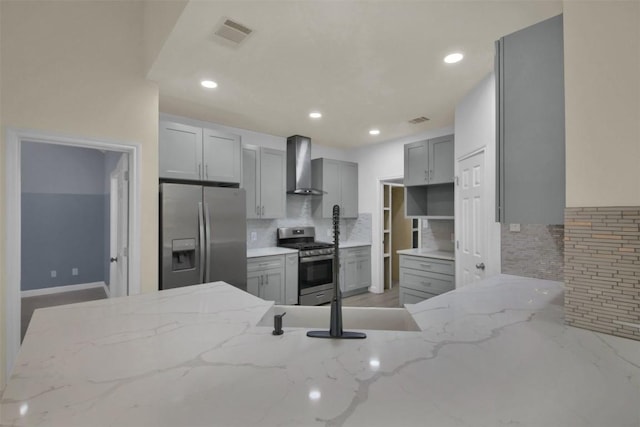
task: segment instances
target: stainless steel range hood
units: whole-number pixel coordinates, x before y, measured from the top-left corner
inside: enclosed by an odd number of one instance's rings
[[[308,195],[321,195],[325,192],[311,187],[311,138],[298,135],[287,137],[287,194]]]

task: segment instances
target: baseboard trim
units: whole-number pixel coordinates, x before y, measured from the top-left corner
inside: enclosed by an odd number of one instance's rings
[[[107,286],[105,282],[101,281],[102,282],[96,282],[81,284],[67,285],[40,289],[21,291],[21,298],[36,296],[46,295],[59,293],[73,291],[83,290],[95,288],[104,288],[108,297],[110,293]]]

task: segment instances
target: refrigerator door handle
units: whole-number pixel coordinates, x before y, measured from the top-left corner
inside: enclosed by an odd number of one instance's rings
[[[207,283],[211,281],[211,256],[213,252],[209,253],[209,249],[211,248],[211,242],[212,234],[209,207],[205,201],[204,206],[205,230],[205,244],[207,248],[206,261],[206,275],[205,279]]]
[[[204,283],[205,269],[204,270],[205,258],[205,238],[204,219],[203,206],[202,202],[198,202],[198,218],[199,234],[199,238],[200,266],[200,283]]]

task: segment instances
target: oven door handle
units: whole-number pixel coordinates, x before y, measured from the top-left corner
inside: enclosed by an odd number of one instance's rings
[[[331,260],[334,258],[333,254],[329,254],[327,255],[317,256],[303,257],[299,258],[299,260],[300,264],[326,260]]]

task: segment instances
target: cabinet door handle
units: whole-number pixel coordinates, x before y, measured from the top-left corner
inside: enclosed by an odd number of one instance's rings
[[[258,206],[256,206],[256,215],[259,216],[260,214],[260,207]]]
[[[205,176],[208,180],[208,165],[205,165]]]
[[[198,163],[198,177],[202,178],[202,167],[201,163]]]
[[[269,275],[267,275],[266,278],[266,283],[268,286],[269,282]]]
[[[265,208],[263,204],[262,209],[262,216],[266,215],[265,214]]]
[[[429,174],[430,179],[433,179],[433,170],[431,170],[430,169]]]

